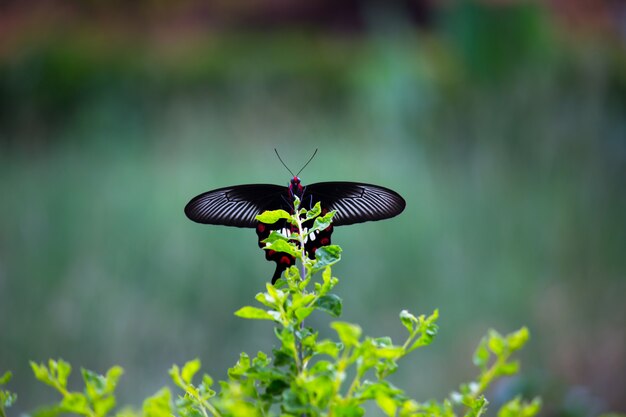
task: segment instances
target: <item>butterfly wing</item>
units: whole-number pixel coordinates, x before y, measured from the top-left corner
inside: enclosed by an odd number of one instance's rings
[[[309,185],[305,188],[303,200],[311,199],[312,203],[321,202],[322,208],[338,211],[333,218],[333,225],[338,226],[347,225],[369,221],[376,221],[391,218],[401,213],[406,205],[405,200],[395,191],[379,186],[369,184],[349,182],[322,182]]]
[[[256,216],[266,210],[273,210],[288,207],[287,193],[287,187],[269,184],[250,184],[226,187],[206,192],[194,197],[185,207],[185,214],[191,220],[198,223],[239,227],[254,228],[257,224]]]

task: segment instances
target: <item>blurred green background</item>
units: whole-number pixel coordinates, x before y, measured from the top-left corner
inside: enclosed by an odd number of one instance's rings
[[[393,2],[270,1],[64,1],[34,0],[0,4],[0,370],[13,370],[16,375],[10,387],[20,395],[14,416],[54,399],[50,389],[35,382],[27,361],[61,357],[75,365],[102,372],[115,363],[126,369],[120,388],[121,403],[137,406],[167,381],[168,366],[199,356],[206,370],[219,380],[242,351],[270,350],[274,343],[270,324],[240,320],[231,314],[261,291],[275,266],[265,261],[252,230],[197,225],[184,218],[183,207],[192,196],[209,189],[241,183],[287,183],[289,175],[272,153],[276,146],[293,171],[299,169],[316,147],[321,151],[301,175],[304,183],[339,180],[368,182],[394,188],[408,200],[405,212],[397,219],[336,229],[333,240],[344,248],[344,260],[335,270],[347,320],[360,323],[369,335],[405,336],[397,314],[405,307],[418,314],[441,309],[441,333],[435,344],[404,362],[392,381],[420,400],[443,396],[476,373],[471,363],[472,350],[489,327],[506,333],[527,324],[533,337],[523,356],[523,375],[500,383],[490,395],[496,404],[518,390],[545,398],[544,416],[591,416],[607,410],[626,412],[626,10],[621,2],[586,0],[572,2],[476,1],[448,2],[408,0]],[[310,321],[327,333],[328,318],[319,316]]]

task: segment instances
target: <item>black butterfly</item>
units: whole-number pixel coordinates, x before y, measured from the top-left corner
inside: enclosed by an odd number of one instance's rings
[[[351,182],[321,182],[302,187],[299,177],[295,174],[287,187],[269,184],[261,184],[239,185],[221,188],[203,193],[193,198],[185,207],[185,214],[191,220],[198,223],[249,228],[256,228],[260,248],[264,247],[262,240],[266,239],[272,230],[277,230],[288,236],[292,232],[291,225],[284,220],[271,224],[259,223],[255,217],[264,211],[282,209],[292,213],[295,195],[301,200],[301,206],[309,210],[319,201],[324,214],[332,210],[336,210],[332,223],[327,229],[311,234],[305,243],[305,249],[309,257],[314,258],[315,251],[320,247],[330,244],[333,227],[386,219],[400,214],[405,208],[405,200],[396,192],[380,186]],[[294,264],[295,259],[289,254],[266,250],[266,259],[277,262],[276,270],[272,279],[273,284],[286,268]],[[312,219],[309,224],[304,223],[303,227],[311,227]]]

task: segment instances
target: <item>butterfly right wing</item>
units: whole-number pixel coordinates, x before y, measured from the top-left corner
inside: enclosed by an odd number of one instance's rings
[[[333,218],[333,225],[338,226],[388,219],[398,215],[405,209],[406,202],[397,192],[384,187],[370,184],[350,182],[323,182],[308,185],[305,189],[304,202],[309,195],[313,203],[320,202],[323,209],[338,211]]]
[[[198,223],[249,228],[255,228],[258,222],[255,217],[266,210],[274,210],[287,207],[288,195],[287,187],[269,184],[250,184],[226,187],[206,192],[194,197],[185,207],[185,214],[191,220]]]

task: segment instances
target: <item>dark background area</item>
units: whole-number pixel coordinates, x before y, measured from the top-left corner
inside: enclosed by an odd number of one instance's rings
[[[325,1],[28,1],[0,3],[0,371],[12,370],[16,376],[9,387],[20,395],[13,416],[55,399],[51,390],[35,381],[27,361],[61,357],[74,365],[102,372],[117,363],[127,370],[120,385],[120,403],[135,406],[167,382],[169,366],[199,356],[206,370],[219,380],[242,352],[269,351],[274,343],[270,324],[241,320],[231,314],[261,291],[274,270],[258,248],[253,230],[194,225],[181,210],[192,196],[210,189],[241,183],[287,184],[289,175],[272,153],[275,146],[294,171],[319,147],[318,155],[300,176],[304,183],[339,180],[368,182],[394,188],[407,199],[407,210],[397,219],[336,229],[333,240],[344,248],[343,262],[333,271],[342,280],[336,291],[344,298],[344,320],[360,323],[368,335],[405,337],[397,315],[403,307],[420,314],[440,308],[440,334],[435,343],[406,360],[391,380],[417,399],[440,398],[475,375],[470,355],[489,327],[507,333],[527,324],[533,337],[522,355],[522,375],[502,381],[490,394],[495,406],[517,391],[544,397],[543,416],[592,416],[610,410],[626,412],[626,9],[621,1],[597,1]],[[326,317],[316,316],[310,322],[329,334]]]

